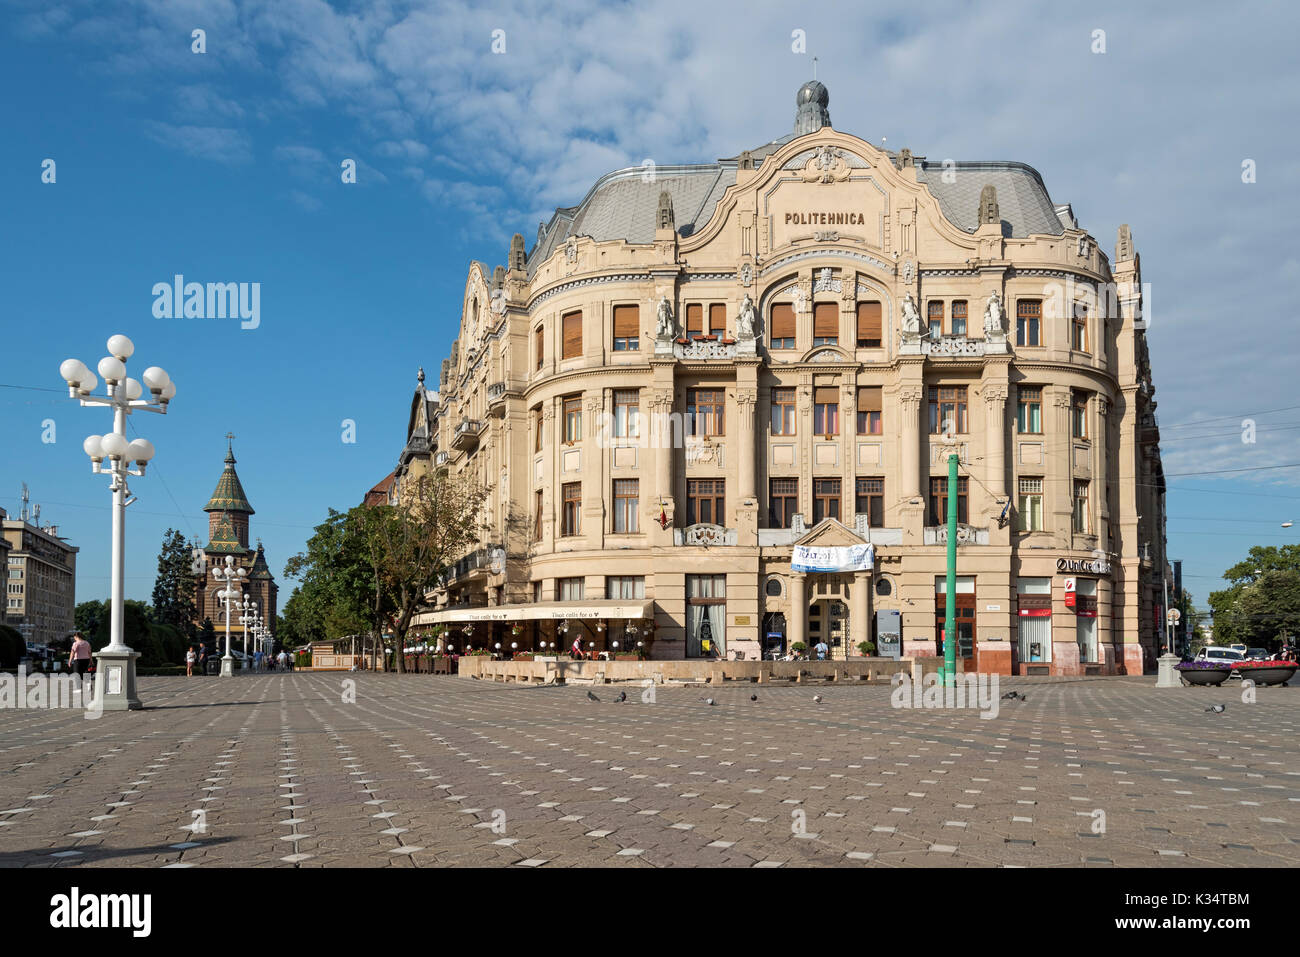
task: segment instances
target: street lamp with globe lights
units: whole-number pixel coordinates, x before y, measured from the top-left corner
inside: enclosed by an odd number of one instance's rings
[[[254,634],[254,640],[256,648],[256,629],[260,618],[257,601],[250,596],[245,596],[238,606],[242,612],[239,621],[243,628],[243,652],[245,657],[244,668],[248,668],[248,641],[250,633]]]
[[[96,366],[104,380],[106,395],[94,395],[100,379],[79,359],[70,358],[63,361],[58,370],[68,386],[70,398],[78,399],[82,406],[106,406],[113,409],[113,432],[86,437],[82,447],[91,460],[93,474],[108,474],[113,497],[110,596],[110,643],[95,655],[99,662],[95,693],[96,704],[104,710],[129,710],[143,707],[136,693],[136,659],[140,655],[124,644],[125,508],[136,500],[129,490],[127,475],[144,477],[148,463],[155,455],[154,445],[144,438],[126,439],[126,417],[137,410],[165,414],[177,390],[165,370],[151,366],[141,374],[151,398],[141,398],[144,388],[138,380],[127,377],[125,363],[134,354],[134,345],[128,337],[118,334],[106,341],[109,353]]]
[[[242,592],[242,584],[248,573],[243,567],[236,567],[232,556],[226,555],[224,564],[213,568],[213,575],[217,582],[225,586],[215,594],[225,603],[225,654],[222,659],[220,675],[224,677],[233,676],[233,658],[230,647],[230,623],[234,612],[239,609],[239,598]]]

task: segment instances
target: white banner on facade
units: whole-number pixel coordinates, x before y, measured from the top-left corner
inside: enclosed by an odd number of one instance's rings
[[[793,546],[792,570],[796,572],[810,572],[817,573],[851,571],[871,571],[874,566],[874,544],[864,544],[841,547],[823,547]]]

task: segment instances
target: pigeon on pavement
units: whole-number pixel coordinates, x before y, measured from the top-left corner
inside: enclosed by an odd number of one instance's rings
[[[587,690],[586,696],[589,701],[599,702],[601,699],[592,692]]]
[[[615,701],[620,703],[627,701],[627,696],[625,691],[620,691],[619,695],[616,697]]]
[[[703,699],[707,705],[712,706],[716,704],[715,699],[711,697],[707,697]]]
[[[757,695],[755,694],[751,694],[750,699],[752,701],[757,701]]]
[[[816,703],[821,703],[822,699],[823,698],[819,695],[814,695],[812,700]]]
[[[1216,704],[1204,710],[1207,712],[1222,713],[1226,710],[1226,706],[1222,704]]]

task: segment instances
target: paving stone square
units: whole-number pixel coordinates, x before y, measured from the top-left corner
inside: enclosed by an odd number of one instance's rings
[[[660,687],[653,702],[588,700],[585,688],[499,685],[452,677],[297,672],[229,678],[142,678],[144,710],[87,720],[79,710],[0,710],[0,867],[410,867],[469,866],[760,867],[1256,867],[1300,864],[1300,766],[1296,688],[1261,688],[1249,704],[1235,687],[1155,689],[1154,678],[1003,679],[1002,690],[1021,690],[1028,699],[1001,702],[997,717],[984,721],[977,710],[894,709],[888,687],[876,685]]]

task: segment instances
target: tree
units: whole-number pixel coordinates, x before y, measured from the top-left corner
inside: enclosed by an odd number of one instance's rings
[[[1300,545],[1252,546],[1247,559],[1225,570],[1224,577],[1230,584],[1228,588],[1211,593],[1209,601],[1214,617],[1214,639],[1217,644],[1242,643],[1253,646],[1270,647],[1286,637],[1300,635]]]
[[[398,505],[363,506],[351,512],[359,523],[369,552],[373,575],[372,619],[379,628],[379,638],[383,635],[382,624],[386,616],[391,626],[397,671],[404,671],[404,659],[401,652],[412,619],[428,591],[438,584],[451,564],[479,539],[479,516],[487,490],[453,476],[443,469],[409,482]]]
[[[205,617],[198,635],[198,639],[204,647],[211,651],[215,650],[217,638],[215,628],[212,621],[209,617]]]
[[[341,637],[368,629],[372,621],[372,589],[373,573],[358,514],[365,508],[357,507],[345,513],[330,509],[328,519],[316,527],[303,552],[290,558],[285,567],[285,576],[300,581],[283,608],[284,624],[276,635],[285,646],[294,647],[313,640]]]
[[[152,595],[155,621],[175,628],[188,638],[193,638],[196,632],[194,622],[197,612],[195,601],[196,583],[191,567],[191,548],[179,531],[169,528],[164,534],[158,560],[158,572]]]
[[[126,599],[123,608],[123,640],[125,644],[144,655],[147,651],[151,653],[152,636],[150,630],[151,607],[142,602]],[[84,632],[93,649],[100,650],[109,643],[111,626],[110,602],[105,600],[103,613],[99,618],[94,632]],[[141,664],[149,664],[142,657]]]
[[[101,618],[108,618],[110,611],[108,602],[91,600],[76,604],[74,611],[74,623],[76,630],[80,631],[88,639],[98,631]]]

